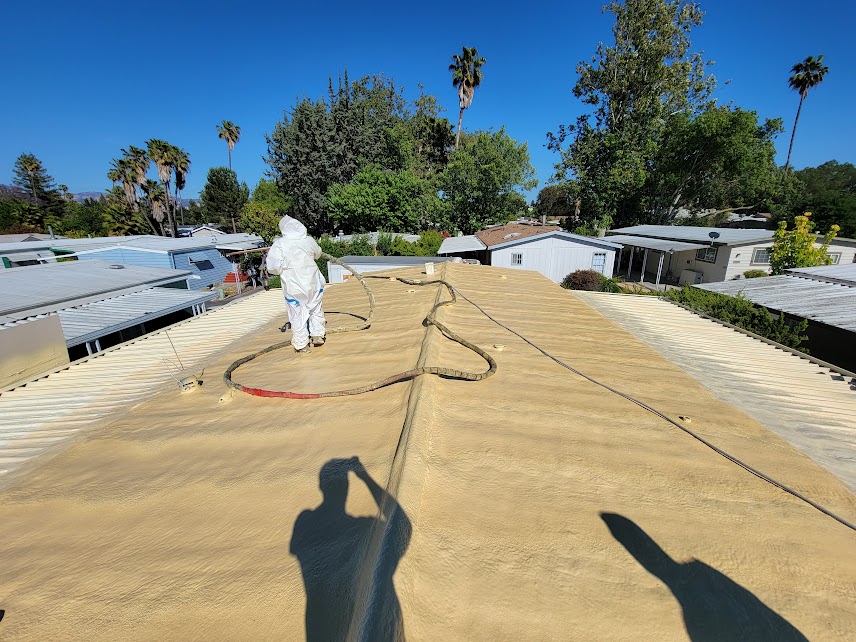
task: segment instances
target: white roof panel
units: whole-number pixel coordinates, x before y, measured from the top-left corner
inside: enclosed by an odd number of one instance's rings
[[[856,286],[856,263],[844,263],[846,264],[791,269],[786,271],[786,273],[825,281],[845,283],[850,283]]]
[[[707,244],[711,243],[710,233],[714,232],[720,235],[713,243],[720,245],[730,245],[757,242],[772,241],[773,231],[760,229],[718,228],[687,226],[649,225],[638,225],[611,230],[611,232],[629,235],[650,237]]]
[[[459,252],[467,252],[484,250],[486,248],[485,244],[474,235],[468,235],[464,236],[457,236],[444,239],[438,251],[438,254],[447,254]]]
[[[663,252],[675,252],[693,250],[706,246],[708,244],[700,244],[654,238],[626,235],[612,235],[606,237],[609,241],[626,246],[632,246],[655,250]]]
[[[101,260],[57,262],[41,265],[0,270],[0,323],[57,310],[114,296],[186,279],[192,273],[188,270],[177,270],[127,265],[116,268]]]

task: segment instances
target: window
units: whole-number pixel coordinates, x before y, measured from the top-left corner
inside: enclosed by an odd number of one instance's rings
[[[828,255],[831,260],[831,264],[838,264],[840,261],[842,254],[840,253],[828,253]]]
[[[594,253],[592,256],[592,270],[601,274],[603,274],[605,269],[606,259],[606,253]]]
[[[771,248],[758,248],[754,250],[752,260],[751,262],[754,264],[762,264],[766,265],[770,264],[770,254]]]
[[[520,253],[512,253],[511,258],[511,265],[522,265],[522,261],[523,255]]]
[[[702,261],[706,262],[715,263],[717,255],[717,248],[713,247],[700,248],[702,249],[697,250],[696,259]]]

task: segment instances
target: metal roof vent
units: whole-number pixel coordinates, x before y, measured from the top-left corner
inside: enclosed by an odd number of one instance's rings
[[[508,234],[503,237],[505,239],[510,239],[521,235],[521,233],[519,232],[514,232]]]

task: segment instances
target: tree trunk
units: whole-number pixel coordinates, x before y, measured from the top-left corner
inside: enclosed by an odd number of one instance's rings
[[[234,213],[233,215],[232,213],[231,218],[233,229],[233,233],[237,233],[235,220]]]
[[[228,163],[229,169],[231,172],[231,147],[227,146],[228,156]]]
[[[787,174],[789,166],[795,134],[801,110],[802,105],[805,97],[801,95],[801,97],[792,132],[786,164],[784,169],[784,173]]]
[[[150,226],[151,230],[156,237],[158,233],[158,232],[154,225],[154,223],[152,219],[144,212],[142,212],[143,215],[146,220]]]
[[[459,144],[461,133],[462,122],[464,111],[464,107],[460,108],[459,119],[457,128],[456,137],[455,150],[458,150]]]

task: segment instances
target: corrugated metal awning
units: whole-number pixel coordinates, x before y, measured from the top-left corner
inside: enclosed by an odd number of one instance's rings
[[[154,288],[59,311],[58,312],[68,348],[80,344],[193,306],[216,298],[216,293],[169,288]]]
[[[732,296],[741,295],[756,304],[807,319],[851,331],[856,333],[856,288],[845,285],[816,280],[807,275],[793,274],[758,278],[733,280],[699,285],[700,288]]]
[[[627,235],[612,235],[604,238],[604,240],[626,246],[634,246],[664,252],[675,252],[693,250],[708,246],[701,244],[693,243]]]

